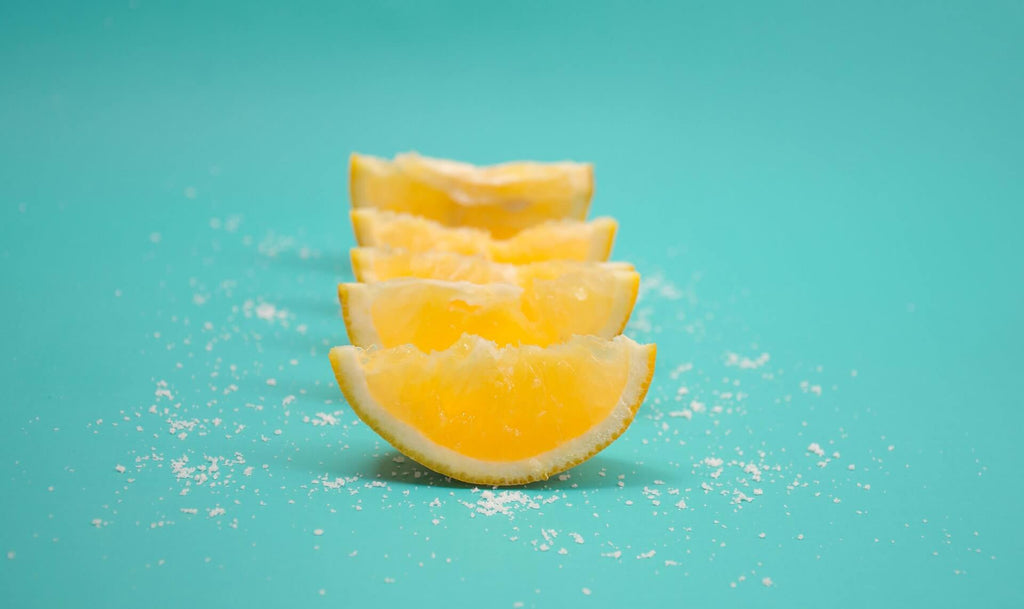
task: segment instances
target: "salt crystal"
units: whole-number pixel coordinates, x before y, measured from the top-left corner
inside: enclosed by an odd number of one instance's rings
[[[735,353],[727,353],[725,366],[736,366],[742,369],[756,369],[765,366],[770,360],[770,354],[766,353],[760,354],[757,358],[753,359],[745,356],[741,356]]]

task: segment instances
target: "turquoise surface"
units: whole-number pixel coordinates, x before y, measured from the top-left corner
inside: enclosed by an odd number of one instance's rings
[[[1024,258],[1020,253],[1024,154],[1024,6],[1020,2],[542,3],[163,3],[136,0],[111,3],[3,3],[0,9],[0,248],[3,407],[0,411],[0,592],[5,607],[356,606],[552,607],[557,606],[1024,606],[1020,465]],[[354,417],[333,382],[325,351],[346,341],[333,289],[347,278],[346,159],[351,150],[384,155],[409,150],[481,163],[520,158],[589,160],[597,167],[593,215],[615,215],[622,222],[614,258],[636,262],[646,281],[628,334],[660,347],[656,380],[636,422],[617,444],[562,478],[491,497],[405,462]]]

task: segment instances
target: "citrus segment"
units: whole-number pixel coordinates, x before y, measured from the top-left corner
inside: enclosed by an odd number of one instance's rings
[[[622,335],[611,340],[579,336],[556,346],[499,346],[479,337],[467,335],[446,350],[427,354],[411,346],[369,351],[350,346],[332,348],[330,358],[341,390],[358,416],[398,450],[437,472],[466,482],[499,485],[520,484],[547,478],[590,458],[617,438],[630,424],[647,391],[654,371],[655,346],[638,344]]]

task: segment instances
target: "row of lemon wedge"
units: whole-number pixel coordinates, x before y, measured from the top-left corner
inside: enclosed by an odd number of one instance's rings
[[[585,461],[614,441],[630,424],[646,394],[654,371],[655,345],[641,345],[622,335],[637,297],[640,277],[631,264],[608,261],[618,223],[609,217],[585,221],[594,185],[590,164],[519,162],[481,167],[409,153],[390,160],[355,154],[350,159],[351,218],[358,246],[350,254],[356,283],[339,284],[338,293],[351,346],[334,347],[329,354],[339,386],[357,415],[402,453],[446,476],[476,484],[509,485],[544,479]]]

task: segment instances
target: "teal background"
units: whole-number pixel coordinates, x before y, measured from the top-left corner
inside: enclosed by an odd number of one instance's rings
[[[1024,607],[1019,451],[1024,290],[1022,162],[1024,158],[1024,4],[1017,2],[594,2],[164,3],[114,2],[0,4],[0,250],[3,407],[0,411],[0,592],[9,607],[358,606],[410,603],[431,606],[810,606]],[[347,278],[346,159],[351,150],[383,155],[409,150],[481,163],[518,158],[590,160],[597,169],[593,215],[615,215],[622,222],[614,257],[635,262],[648,280],[628,333],[659,344],[658,376],[640,415],[623,439],[564,479],[531,485],[524,492],[553,502],[491,517],[471,512],[480,492],[394,459],[396,453],[353,419],[332,380],[325,350],[345,341],[333,284]],[[172,474],[172,459],[236,456],[246,463],[221,463],[214,484],[190,484]],[[704,458],[749,459],[770,467],[759,486],[729,464],[717,479]],[[771,361],[755,371],[728,366],[728,352],[755,357],[764,351]],[[842,455],[822,468],[806,450],[812,441]],[[672,418],[692,398],[724,409]],[[196,421],[184,440],[169,432],[168,420]],[[303,422],[320,412],[337,413],[337,426]],[[252,314],[260,302],[285,312],[268,320]],[[318,482],[341,477],[346,486],[327,490]],[[734,489],[754,498],[737,508]],[[174,399],[154,395],[163,380]]]

